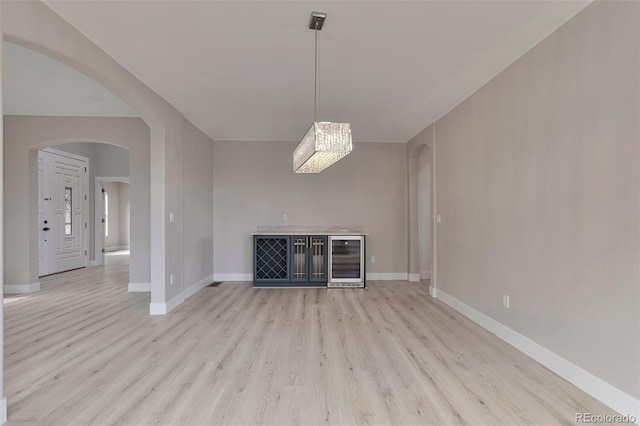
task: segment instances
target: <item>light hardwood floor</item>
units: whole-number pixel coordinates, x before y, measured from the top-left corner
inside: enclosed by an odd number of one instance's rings
[[[428,296],[426,283],[370,282],[368,289],[253,289],[249,283],[225,283],[216,288],[205,288],[165,317],[149,317],[149,295],[127,293],[128,271],[125,259],[101,267],[74,271],[42,279],[42,290],[35,294],[5,297],[5,388],[9,410],[9,424],[133,424],[344,425],[517,425],[574,424],[575,412],[612,413],[606,407],[483,329]]]

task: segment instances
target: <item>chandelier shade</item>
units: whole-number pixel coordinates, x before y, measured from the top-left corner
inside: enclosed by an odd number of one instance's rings
[[[297,173],[318,173],[336,162],[347,155],[352,151],[352,140],[351,136],[350,123],[314,122],[311,126],[306,134],[293,152],[293,170]]]

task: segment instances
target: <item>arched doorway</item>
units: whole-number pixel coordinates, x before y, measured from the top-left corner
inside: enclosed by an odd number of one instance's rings
[[[436,207],[435,156],[436,152],[435,137],[435,124],[432,124],[413,138],[408,144],[409,216],[408,242],[409,248],[408,265],[409,281],[423,281],[429,286],[429,293],[436,298],[437,280],[436,245],[437,233],[435,217]]]

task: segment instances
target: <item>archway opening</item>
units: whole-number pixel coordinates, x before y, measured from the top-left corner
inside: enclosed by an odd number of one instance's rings
[[[432,233],[431,228],[431,161],[429,149],[423,149],[420,153],[417,159],[417,211],[418,255],[418,264],[420,276],[420,280],[429,283],[431,275],[431,237]]]

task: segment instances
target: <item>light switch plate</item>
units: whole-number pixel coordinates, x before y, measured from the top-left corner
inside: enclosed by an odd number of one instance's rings
[[[174,217],[174,213],[172,212],[170,212],[169,215],[169,219],[170,223],[173,223],[175,219]]]

